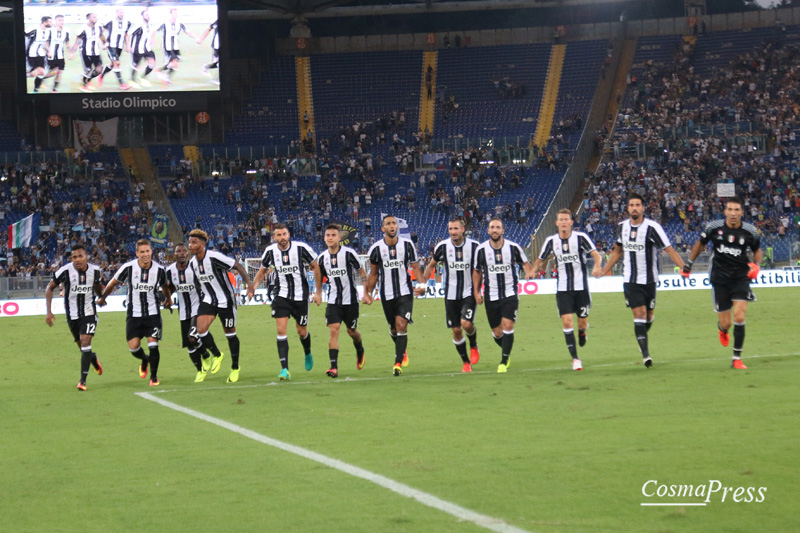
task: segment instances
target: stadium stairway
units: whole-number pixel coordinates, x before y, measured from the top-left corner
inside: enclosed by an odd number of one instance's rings
[[[129,148],[124,148],[119,150],[120,159],[123,163],[125,167],[126,172],[128,172],[128,169],[132,168],[134,172],[134,175],[138,176],[139,174],[135,157],[134,158],[133,150]]]
[[[552,127],[557,100],[564,60],[566,52],[566,45],[554,45],[552,48],[542,99],[542,103],[535,135],[534,140],[536,146],[542,147],[546,146]]]
[[[427,129],[432,136],[434,131],[434,127],[437,79],[437,72],[438,54],[435,50],[431,52],[424,52],[423,57],[422,71],[420,93],[420,100],[419,131],[423,132]],[[431,88],[431,98],[428,98],[428,92],[426,74],[429,67],[432,69],[432,77],[430,82]]]
[[[178,219],[167,197],[164,189],[158,179],[147,149],[145,148],[129,149],[135,162],[134,168],[137,174],[137,180],[145,183],[145,189],[142,199],[142,203],[146,205],[147,200],[153,200],[157,212],[167,214],[170,218],[169,235],[169,239],[174,243],[182,242],[183,236]],[[148,214],[149,222],[152,222],[151,214]]]
[[[296,71],[297,95],[299,122],[299,130],[300,134],[299,138],[303,139],[307,138],[308,132],[311,131],[312,138],[316,140],[316,133],[314,121],[314,113],[311,70],[309,57],[295,57]],[[308,122],[305,119],[307,112]]]

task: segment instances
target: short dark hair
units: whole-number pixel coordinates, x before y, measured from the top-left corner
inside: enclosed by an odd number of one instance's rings
[[[395,216],[390,214],[385,214],[387,215],[382,216],[381,223],[382,226],[384,222],[387,218],[396,218]]]
[[[142,239],[137,240],[136,245],[136,249],[138,252],[139,247],[142,246],[146,245],[151,247],[152,248],[151,242],[147,239],[142,238]]]
[[[186,244],[182,242],[181,243],[177,243],[174,247],[174,249],[178,249],[176,248],[181,247],[188,248]]]
[[[502,218],[495,216],[490,219],[490,223],[494,221],[499,221],[503,227],[504,229],[504,223],[502,219]]]
[[[41,18],[41,22],[43,23],[49,20],[51,20],[51,17],[49,16],[42,16]]]
[[[633,193],[629,195],[628,200],[628,204],[631,200],[638,199],[644,206],[644,200],[643,196],[637,193]]]
[[[743,208],[743,203],[741,199],[737,196],[730,196],[732,197],[725,198],[725,205],[727,206],[728,203],[734,203],[739,204],[739,206]]]
[[[273,231],[276,230],[283,229],[287,229],[288,231],[288,226],[284,223],[275,223],[273,227]]]
[[[457,216],[450,219],[449,222],[457,222],[461,223],[461,225],[465,227],[465,223],[463,219],[460,217]]]
[[[335,223],[331,223],[326,226],[325,231],[332,230],[340,231],[342,230],[341,225]]]
[[[86,251],[85,245],[81,243],[77,243],[71,246],[71,252],[77,251],[78,250],[82,250]]]

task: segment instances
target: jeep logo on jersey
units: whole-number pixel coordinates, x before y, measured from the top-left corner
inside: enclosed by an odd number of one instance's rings
[[[328,276],[329,278],[338,277],[346,277],[347,275],[347,270],[343,268],[338,268],[334,269],[330,269],[328,272]]]
[[[132,284],[131,289],[136,292],[148,292],[152,290],[154,285],[150,285],[145,283],[136,283]]]
[[[737,257],[741,255],[742,251],[739,249],[728,247],[723,244],[716,248],[716,252],[723,253]]]
[[[276,266],[276,272],[280,275],[291,275],[299,272],[299,267],[291,265],[286,265],[282,266]]]
[[[215,276],[212,274],[200,274],[197,276],[200,282],[205,283],[211,283],[215,280]]]
[[[577,254],[561,254],[563,255],[557,257],[558,261],[561,263],[578,263],[579,261],[579,255]]]
[[[634,242],[624,242],[623,245],[623,249],[627,251],[631,251],[638,252],[642,251],[646,248],[643,244],[639,244]]]
[[[93,286],[89,285],[74,285],[70,287],[71,292],[78,294],[89,294],[93,291]]]
[[[383,267],[387,269],[404,268],[404,263],[402,260],[396,259],[394,260],[385,260],[383,263]]]
[[[178,287],[178,292],[182,292],[184,293],[188,292],[192,292],[196,289],[195,288],[194,284],[179,284]]]
[[[488,272],[492,274],[496,274],[507,273],[511,271],[511,266],[513,265],[507,264],[502,264],[498,265],[488,265]]]
[[[470,269],[470,264],[466,262],[449,262],[447,267],[451,270],[460,271],[466,271]]]

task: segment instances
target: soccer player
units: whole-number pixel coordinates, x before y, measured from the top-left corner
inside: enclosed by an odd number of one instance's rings
[[[80,90],[83,92],[89,92],[95,89],[89,85],[90,81],[100,75],[103,70],[103,63],[99,52],[108,48],[108,44],[103,33],[103,27],[97,24],[97,15],[94,13],[88,13],[86,17],[87,23],[82,30],[77,36],[76,41],[71,50],[70,60],[74,57],[74,53],[79,45],[81,48],[81,53],[84,69],[84,73]]]
[[[65,65],[64,51],[67,49],[70,41],[70,34],[64,27],[64,16],[59,14],[54,19],[54,28],[51,30],[46,65],[48,73],[44,77],[54,77],[52,92],[55,93],[57,91]]]
[[[58,269],[54,274],[46,289],[46,323],[52,328],[55,318],[52,312],[53,292],[59,285],[63,286],[65,312],[68,326],[81,353],[81,376],[76,389],[83,391],[87,390],[86,381],[91,365],[100,376],[104,372],[92,348],[91,343],[98,323],[95,296],[102,293],[102,275],[99,267],[87,262],[87,255],[83,244],[76,244],[71,247],[71,262]]]
[[[159,287],[165,296],[164,304],[168,309],[172,303],[163,266],[152,260],[152,247],[148,239],[141,239],[136,242],[136,258],[122,265],[105,288],[96,303],[101,306],[106,305],[106,297],[113,292],[117,285],[127,283],[128,287],[126,299],[127,312],[126,337],[131,355],[140,360],[139,375],[142,379],[147,377],[148,365],[150,370],[150,386],[156,386],[160,384],[157,374],[160,360],[159,342],[163,332],[158,293]],[[143,337],[148,339],[149,354],[145,354],[140,344]]]
[[[182,339],[182,346],[187,349],[191,360],[197,370],[195,382],[203,382],[208,371],[212,366],[212,360],[205,345],[198,345],[197,326],[197,317],[202,294],[200,283],[189,264],[189,252],[185,244],[179,243],[175,248],[176,262],[167,267],[166,274],[170,294],[179,293],[179,311]],[[220,363],[224,356],[218,349],[210,332],[206,337],[208,345],[212,348],[213,355]],[[216,371],[220,369],[220,364],[216,364]]]
[[[155,32],[162,31],[162,44],[165,55],[165,63],[161,70],[167,73],[161,77],[168,86],[172,84],[171,80],[172,74],[176,71],[181,60],[180,53],[180,34],[184,33],[195,41],[198,38],[186,28],[184,24],[177,21],[178,16],[178,12],[177,8],[171,8],[169,12],[169,20],[160,26]]]
[[[365,351],[363,347],[361,334],[358,330],[359,308],[356,274],[360,275],[363,284],[366,280],[366,273],[355,251],[351,248],[340,244],[341,228],[338,224],[331,224],[326,227],[324,237],[327,249],[320,254],[316,261],[320,270],[320,277],[327,277],[328,284],[327,303],[325,318],[330,332],[329,347],[330,369],[325,373],[332,378],[338,377],[339,336],[341,323],[344,322],[348,334],[352,339],[356,352],[357,369],[362,370],[365,360]],[[316,282],[316,295],[321,301],[322,283]]]
[[[509,364],[509,358],[513,347],[514,337],[514,328],[519,307],[517,265],[522,265],[527,280],[535,277],[535,273],[522,248],[515,242],[504,239],[504,222],[496,217],[491,219],[488,228],[490,239],[480,244],[476,252],[475,268],[472,273],[474,298],[479,306],[486,300],[486,313],[495,343],[501,347],[501,361],[497,369],[497,373],[507,373]],[[481,294],[481,285],[483,281],[484,295]]]
[[[147,76],[155,69],[155,54],[152,49],[152,39],[155,32],[151,30],[150,21],[150,12],[145,8],[141,13],[141,19],[136,26],[131,25],[125,37],[125,48],[127,52],[132,53],[132,63],[131,80],[130,85],[135,88],[144,87],[150,87],[151,83],[147,80]],[[144,58],[146,65],[145,70],[138,82],[136,77],[140,69],[139,65]]]
[[[592,275],[598,275],[601,270],[602,259],[588,235],[579,231],[573,231],[573,216],[569,209],[560,209],[557,214],[556,226],[559,232],[547,238],[543,244],[538,257],[533,264],[533,270],[537,272],[544,267],[550,256],[555,257],[558,278],[556,300],[558,311],[561,318],[566,342],[572,361],[572,368],[576,371],[582,370],[582,363],[578,357],[575,340],[573,314],[578,314],[578,342],[582,348],[587,342],[588,317],[591,307],[591,297],[588,285],[588,267],[587,256],[591,256],[594,261]]]
[[[410,267],[418,281],[423,279],[417,256],[417,252],[412,241],[398,235],[398,220],[390,214],[383,217],[381,228],[385,236],[371,246],[368,253],[371,268],[365,288],[363,302],[369,306],[373,301],[371,294],[378,284],[384,314],[390,329],[392,339],[395,345],[395,358],[392,372],[394,376],[401,376],[403,367],[408,366],[409,360],[406,351],[408,341],[407,336],[408,323],[413,323],[412,317],[414,294],[423,295],[425,290],[424,285],[414,288],[408,271]]]
[[[763,258],[758,231],[753,225],[742,221],[743,209],[742,201],[737,197],[730,197],[725,200],[725,219],[714,221],[708,224],[691,250],[688,261],[680,273],[688,278],[694,261],[706,247],[708,243],[712,243],[712,254],[709,274],[715,310],[718,315],[719,338],[722,345],[727,347],[730,341],[728,333],[732,323],[734,340],[732,367],[736,369],[747,369],[741,359],[745,335],[745,318],[748,302],[755,301],[755,297],[750,287],[750,281],[757,278],[760,269],[759,264]]]
[[[658,280],[658,259],[660,250],[665,250],[674,263],[681,269],[684,265],[681,258],[671,245],[667,235],[660,224],[644,217],[644,200],[641,195],[634,193],[629,196],[627,207],[630,218],[619,223],[616,232],[615,244],[608,261],[597,277],[601,277],[609,273],[618,260],[623,258],[623,287],[627,305],[633,312],[635,333],[642,355],[645,367],[650,368],[653,364],[648,345],[648,332],[654,320],[654,312],[656,305],[656,284]]]
[[[35,77],[34,84],[34,92],[38,92],[45,75],[45,59],[49,53],[49,44],[52,22],[52,18],[48,16],[42,16],[40,26],[26,33],[27,44],[26,51],[26,55],[28,66],[28,77]]]
[[[226,383],[238,383],[240,371],[239,359],[240,353],[240,344],[236,331],[237,304],[235,291],[227,272],[234,271],[238,272],[249,288],[253,287],[245,267],[236,260],[214,250],[207,250],[208,235],[203,230],[195,229],[189,233],[189,250],[193,255],[189,263],[197,280],[201,283],[202,299],[199,305],[196,323],[198,340],[195,342],[198,349],[203,346],[212,353],[221,354],[212,358],[211,367],[212,374],[217,372],[224,356],[217,348],[209,329],[215,318],[219,315],[231,354],[231,371]]]
[[[98,80],[98,85],[101,86],[105,75],[109,72],[113,71],[117,77],[121,90],[129,90],[131,86],[124,83],[121,72],[120,63],[122,52],[128,39],[127,34],[131,26],[131,22],[125,19],[123,9],[119,8],[116,12],[116,17],[105,24],[104,28],[107,34],[108,46],[107,52],[111,63],[105,67]]]
[[[210,69],[218,69],[220,60],[219,51],[219,44],[218,21],[214,21],[203,33],[196,41],[200,45],[213,30],[213,36],[211,41],[212,55],[212,62],[208,64],[203,64],[202,69],[203,73],[210,77],[211,76]],[[215,80],[211,79],[212,83],[219,84],[219,80]]]
[[[465,226],[462,219],[456,218],[448,222],[448,231],[450,238],[442,241],[435,247],[432,259],[426,267],[422,280],[429,280],[438,264],[443,264],[443,275],[442,282],[445,289],[445,306],[447,327],[452,329],[454,345],[463,363],[462,372],[472,372],[472,365],[479,363],[480,355],[477,343],[477,334],[474,323],[476,307],[476,303],[473,292],[472,273],[475,266],[475,256],[479,243],[473,239],[465,238]],[[468,356],[466,344],[469,338],[470,352]]]
[[[272,304],[272,316],[276,321],[278,353],[281,367],[278,377],[282,381],[291,379],[288,363],[289,347],[287,336],[288,322],[290,317],[294,318],[297,330],[305,355],[304,363],[306,371],[313,369],[313,356],[311,346],[311,337],[307,327],[309,314],[309,284],[306,272],[308,267],[312,267],[316,286],[320,286],[320,272],[315,253],[311,247],[303,242],[291,240],[289,229],[284,223],[278,223],[273,226],[273,238],[275,242],[266,248],[261,259],[261,266],[256,274],[254,286],[256,287],[271,268],[277,273],[275,294]],[[321,300],[318,293],[312,298],[318,306]],[[254,287],[248,288],[248,297],[253,298]]]

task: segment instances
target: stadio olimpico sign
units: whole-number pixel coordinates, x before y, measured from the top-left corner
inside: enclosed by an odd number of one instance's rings
[[[146,114],[154,112],[192,112],[208,108],[208,95],[201,93],[154,93],[133,94],[129,93],[121,94],[100,94],[60,95],[50,100],[50,109],[51,113],[74,114],[100,114],[104,115],[139,114]]]

